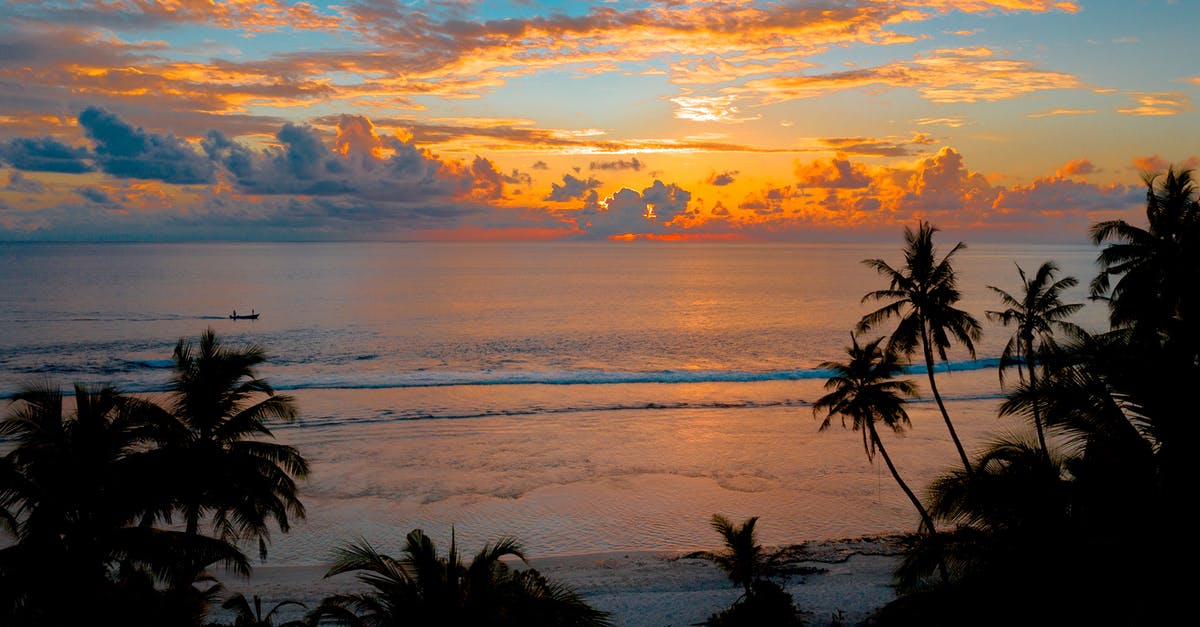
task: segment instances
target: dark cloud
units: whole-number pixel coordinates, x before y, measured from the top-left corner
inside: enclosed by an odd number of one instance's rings
[[[4,190],[22,193],[31,193],[35,194],[45,192],[45,186],[39,181],[35,179],[28,179],[19,171],[14,171],[9,174],[9,180]]]
[[[147,132],[141,128],[134,128],[112,113],[96,107],[89,107],[80,114],[78,120],[87,135],[95,144],[95,160],[103,172],[118,177],[157,180],[178,184],[210,183],[215,181],[216,169],[212,161],[194,150],[184,140],[177,138],[172,134],[162,135]]]
[[[464,212],[477,210],[470,203],[495,200],[503,197],[505,184],[530,181],[530,177],[514,169],[510,175],[502,174],[489,159],[477,156],[469,163],[442,159],[412,143],[411,139],[379,136],[370,120],[362,116],[344,115],[337,118],[337,132],[330,147],[318,129],[308,125],[284,124],[275,135],[278,145],[255,151],[215,131],[209,132],[202,144],[206,154],[232,174],[238,189],[245,193],[259,195],[293,195],[354,198],[378,208],[414,205],[426,207],[433,203],[465,203]],[[399,212],[411,217],[413,206]]]
[[[907,141],[897,141],[889,139],[875,139],[863,137],[842,137],[822,138],[818,140],[828,148],[842,153],[869,156],[884,156],[889,157],[910,156],[914,154],[913,145],[927,145],[932,142],[926,135],[919,135]]]
[[[19,170],[67,173],[80,173],[92,171],[94,167],[86,160],[89,155],[87,148],[70,146],[51,137],[39,138],[16,138],[0,143],[0,160]]]
[[[568,174],[564,174],[562,184],[552,183],[552,188],[551,193],[544,199],[557,202],[566,202],[583,198],[589,191],[594,190],[603,184],[601,181],[590,177],[586,179],[579,178]]]
[[[532,184],[532,177],[529,173],[520,172],[517,168],[513,168],[510,174],[503,176],[504,182],[511,184],[523,184],[527,186]]]
[[[740,172],[735,170],[719,173],[712,173],[706,181],[708,183],[715,186],[725,186],[735,182],[735,177]]]
[[[640,192],[625,187],[606,198],[603,203],[590,203],[580,212],[576,219],[578,226],[586,238],[604,238],[616,235],[633,234],[663,234],[671,228],[667,226],[677,215],[684,213],[691,198],[691,193],[675,184],[665,184],[656,179],[653,184]]]
[[[79,187],[74,190],[79,196],[91,202],[99,204],[107,204],[113,201],[105,191],[95,187]]]
[[[872,179],[866,167],[860,163],[852,163],[844,154],[839,154],[828,162],[817,160],[810,163],[796,163],[795,172],[801,184],[810,187],[852,189],[867,188],[870,184]]]
[[[645,167],[645,163],[635,157],[628,161],[622,160],[607,161],[601,162],[594,161],[589,164],[589,170],[628,170],[639,171]]]
[[[547,170],[550,168],[546,162],[539,160],[532,165],[530,169],[539,170]]]

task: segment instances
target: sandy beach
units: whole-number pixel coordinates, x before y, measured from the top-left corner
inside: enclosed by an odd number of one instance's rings
[[[720,570],[708,561],[679,554],[651,552],[614,552],[540,559],[533,555],[529,563],[553,580],[569,584],[585,596],[593,606],[611,613],[617,625],[653,627],[696,625],[713,613],[730,605],[740,595]],[[897,538],[888,536],[811,542],[784,548],[782,567],[792,573],[786,579],[786,585],[810,625],[834,625],[836,615],[845,624],[858,624],[895,597],[890,577],[899,555]],[[262,596],[265,609],[284,599],[298,600],[313,608],[326,595],[355,589],[358,585],[349,575],[323,580],[324,566],[279,566],[261,565],[248,581],[223,576],[227,591]],[[222,617],[218,607],[212,617]]]

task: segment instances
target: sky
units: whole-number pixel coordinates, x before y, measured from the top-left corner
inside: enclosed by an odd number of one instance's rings
[[[1200,96],[1200,3],[1193,0],[819,0],[788,2],[438,1],[346,0],[304,3],[249,0],[6,0],[0,6],[0,240],[601,240],[606,239],[843,241],[897,239],[902,227],[923,219],[964,238],[992,241],[1084,242],[1089,223],[1116,217],[1144,224],[1145,174],[1200,166],[1200,121],[1193,101]]]

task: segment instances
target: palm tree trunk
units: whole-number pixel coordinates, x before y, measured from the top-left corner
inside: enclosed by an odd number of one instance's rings
[[[946,409],[937,387],[934,372],[933,352],[929,340],[927,328],[922,320],[922,344],[930,387],[936,403],[941,413],[950,435],[963,464],[968,478],[973,477],[973,469]]]
[[[917,497],[902,479],[878,435],[873,423],[870,423],[868,427],[872,441],[884,460],[893,478],[912,503],[917,510],[922,520],[923,525],[931,535],[937,532],[932,519]]]
[[[1040,415],[1040,409],[1036,389],[1037,388],[1034,367],[1034,358],[1032,350],[1032,341],[1026,340],[1026,355],[1027,367],[1029,375],[1030,388],[1035,392],[1033,396],[1032,407],[1035,426],[1040,446],[1044,457],[1049,458],[1048,448]]]
[[[873,421],[867,423],[871,438],[876,448],[884,460],[893,478],[912,503],[917,510],[928,535],[932,537],[936,535],[936,527],[930,515],[913,492],[901,478],[895,466],[887,452],[876,430]],[[939,573],[943,583],[947,583],[949,579],[947,570],[944,560],[939,560]]]

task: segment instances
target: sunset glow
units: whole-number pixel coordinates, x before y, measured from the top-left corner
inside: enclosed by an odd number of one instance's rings
[[[1079,241],[1087,223],[1116,216],[1135,217],[1144,202],[1143,172],[1197,165],[1197,46],[1191,31],[1200,19],[1195,3],[1154,0],[1136,3],[1034,0],[961,0],[752,2],[280,2],[275,0],[5,2],[0,14],[0,240],[422,239],[439,240],[554,239],[840,240],[890,238],[917,216],[977,239]]]

